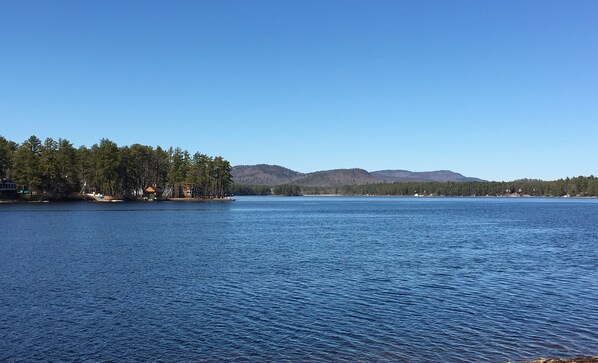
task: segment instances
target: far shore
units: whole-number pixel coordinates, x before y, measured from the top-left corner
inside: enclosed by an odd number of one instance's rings
[[[298,196],[309,197],[377,197],[400,198],[511,198],[515,199],[520,198],[532,198],[575,199],[596,199],[596,196],[543,196],[521,195],[472,195],[458,196],[436,195],[398,195],[376,194],[361,195],[329,194],[304,194]],[[275,197],[280,197],[285,195],[268,195]]]
[[[222,198],[168,198],[164,200],[160,200],[162,201],[181,202],[230,202],[235,201],[235,199],[231,197],[226,197]]]

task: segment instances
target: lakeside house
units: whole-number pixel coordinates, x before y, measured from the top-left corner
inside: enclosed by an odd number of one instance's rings
[[[162,199],[163,195],[163,188],[160,187],[156,184],[152,184],[152,185],[145,189],[144,192],[144,199],[150,200],[161,199]]]
[[[0,195],[9,195],[13,196],[16,195],[17,187],[16,183],[13,181],[9,179],[5,178],[0,178]]]

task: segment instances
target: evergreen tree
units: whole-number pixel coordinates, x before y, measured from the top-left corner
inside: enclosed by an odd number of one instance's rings
[[[11,172],[13,161],[13,155],[17,147],[16,143],[9,141],[0,135],[0,177],[11,177]]]
[[[292,184],[282,184],[284,185],[279,185],[274,187],[273,190],[273,194],[277,195],[288,196],[298,196],[302,195],[300,187],[296,185]]]
[[[13,157],[14,177],[19,187],[27,189],[33,193],[38,193],[41,191],[42,181],[42,172],[40,163],[41,151],[41,141],[36,136],[32,136],[25,141],[15,150]]]
[[[192,197],[204,197],[208,195],[211,188],[210,172],[212,159],[206,155],[196,152],[191,161],[189,172],[187,176],[186,183],[191,187],[192,193]]]
[[[119,192],[118,195],[116,187],[120,184],[121,173],[119,173],[121,168],[120,151],[117,145],[113,142],[107,139],[101,139],[99,146],[95,144],[91,151],[96,154],[94,156],[97,178],[96,183],[99,192],[113,196],[117,195],[120,196],[124,193]]]
[[[212,175],[214,182],[215,187],[214,191],[213,196],[220,198],[224,197],[229,191],[230,186],[232,183],[232,168],[229,162],[219,156],[213,159]]]
[[[171,149],[169,150],[170,158],[170,166],[168,174],[168,183],[172,188],[174,197],[184,197],[185,182],[189,171],[190,163],[190,157],[188,152],[179,148]]]
[[[58,149],[56,153],[56,159],[59,185],[55,192],[60,196],[69,196],[79,191],[80,185],[77,158],[77,151],[69,141],[65,139],[58,139]]]

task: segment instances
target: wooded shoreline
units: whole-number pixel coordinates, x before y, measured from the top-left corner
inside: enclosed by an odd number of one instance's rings
[[[81,198],[57,199],[37,199],[33,200],[13,199],[0,199],[0,204],[26,204],[49,203],[76,203],[80,202],[99,203],[152,203],[156,202],[160,203],[169,202],[182,203],[231,202],[237,201],[233,196],[219,198],[169,198],[157,201],[150,202],[146,200],[139,199],[135,200],[122,200],[118,199],[114,200],[97,201]],[[475,198],[480,199],[515,199],[519,198],[528,199],[569,199],[573,200],[598,199],[598,197],[592,196],[557,197],[551,196],[521,196],[517,197],[509,196],[423,196],[417,197],[405,195],[351,195],[327,194],[325,195],[302,195],[293,197],[303,197],[307,198],[314,197],[328,197],[332,198],[336,197],[377,198],[394,198],[398,199],[411,198],[434,199],[454,198],[465,199]],[[282,195],[269,195],[266,197],[286,197]]]
[[[198,152],[192,154],[188,151],[177,147],[162,148],[138,144],[127,146],[120,146],[107,139],[101,139],[99,143],[90,147],[82,146],[75,148],[68,140],[47,138],[43,142],[35,136],[31,136],[20,144],[7,140],[0,135],[0,198],[9,199],[21,199],[76,200],[91,195],[101,198],[105,195],[117,200],[135,200],[144,199],[151,200],[173,198],[199,198],[204,199],[223,198],[229,195],[232,182],[230,162],[219,156],[212,157]]]
[[[598,197],[598,178],[591,175],[587,177],[581,176],[550,181],[527,179],[497,182],[493,181],[453,182],[401,182],[318,187],[289,184],[272,186],[264,185],[252,185],[237,183],[231,186],[231,192],[235,195],[311,195],[382,196],[442,196],[459,197],[478,196],[521,197]]]
[[[168,198],[159,200],[151,201],[140,199],[130,199],[126,200],[118,199],[96,200],[92,200],[82,197],[80,198],[45,199],[44,198],[36,199],[0,199],[0,204],[27,204],[50,203],[77,203],[81,202],[96,203],[167,203],[171,202],[178,203],[182,202],[189,203],[222,202],[232,202],[236,200],[232,197],[212,198]]]

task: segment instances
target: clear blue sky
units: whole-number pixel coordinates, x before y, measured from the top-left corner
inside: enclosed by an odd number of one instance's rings
[[[78,1],[42,1],[0,1],[0,135],[20,143],[29,136],[66,138],[76,145],[91,145],[106,137],[122,145],[137,144],[172,146],[222,156],[236,164],[276,163],[303,172],[334,168],[401,169],[416,171],[447,169],[490,180],[510,180],[523,177],[547,179],[598,173],[598,1],[331,1]]]

